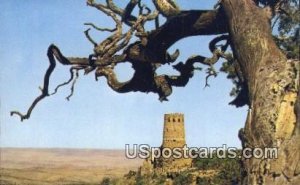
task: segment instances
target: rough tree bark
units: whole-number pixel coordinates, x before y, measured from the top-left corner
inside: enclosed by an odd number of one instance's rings
[[[279,152],[278,159],[257,159],[253,158],[247,159],[243,159],[243,165],[245,169],[245,176],[243,184],[275,184],[279,185],[288,184],[300,184],[300,141],[299,130],[300,126],[299,117],[299,76],[299,62],[289,61],[281,52],[272,38],[268,14],[264,9],[258,7],[250,0],[223,0],[222,4],[229,23],[229,27],[231,42],[234,54],[241,68],[245,80],[249,90],[249,99],[250,105],[247,119],[244,130],[242,130],[243,137],[243,146],[252,148],[257,147],[263,148],[268,147],[277,147]]]

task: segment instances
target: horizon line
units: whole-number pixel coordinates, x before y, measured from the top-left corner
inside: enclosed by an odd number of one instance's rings
[[[22,147],[6,146],[0,146],[0,150],[3,149],[61,149],[78,150],[125,150],[125,148],[121,149],[123,148],[92,148],[76,147],[25,147],[27,146]]]

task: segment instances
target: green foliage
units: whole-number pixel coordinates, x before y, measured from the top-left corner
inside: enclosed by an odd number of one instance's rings
[[[222,161],[219,161],[224,159],[218,159],[215,154],[214,156],[213,154],[212,158],[198,158],[194,159],[194,161],[193,162],[195,167],[200,170],[208,170],[219,169],[220,165],[221,165]]]
[[[144,179],[146,178],[142,178],[144,177],[140,175],[142,174],[138,173],[136,176],[135,182],[136,180],[136,185],[144,185],[145,184],[144,180],[145,181]]]
[[[199,185],[207,185],[212,184],[212,179],[211,178],[203,177],[197,177],[196,180],[196,184]]]
[[[102,181],[101,180],[100,185],[120,185],[124,184],[124,183],[123,179],[119,178],[114,178],[104,177]],[[131,183],[125,183],[129,185]]]
[[[130,170],[127,174],[124,175],[125,178],[128,179],[135,177],[137,174],[137,172],[135,171]]]
[[[193,176],[195,176],[197,185],[206,185],[210,184],[221,185],[228,185],[237,184],[241,179],[241,174],[240,159],[236,158],[222,158],[224,159],[217,158],[216,154],[212,154],[212,158],[198,158],[193,160],[193,166],[197,169],[188,169],[184,171],[180,172],[176,172],[168,174],[168,179],[166,174],[162,174],[154,172],[149,174],[142,174],[138,172],[131,171],[122,178],[116,179],[104,178],[100,185],[117,185],[121,184],[134,185],[164,185],[167,180],[171,181],[175,185],[185,185],[193,183]],[[196,176],[198,170],[216,170],[216,175],[207,177]],[[228,156],[227,152],[224,153]],[[239,150],[237,154],[239,156]]]
[[[275,32],[274,37],[276,42],[279,46],[286,54],[288,58],[298,59],[300,58],[299,54],[300,38],[300,17],[299,4],[299,0],[288,0],[283,4],[281,8],[280,14],[276,17],[274,21],[275,26],[273,27],[278,29],[272,31]]]
[[[154,172],[152,176],[152,179],[155,179],[154,184],[157,185],[164,185],[166,181],[167,178],[166,175],[164,175],[158,174]]]
[[[236,184],[241,181],[241,176],[240,161],[235,159],[225,159],[222,164],[221,170],[215,178],[218,181],[222,182],[222,184],[226,185],[226,184],[230,185],[234,183],[235,184]]]
[[[242,88],[242,85],[240,79],[239,80],[237,70],[240,70],[236,67],[238,66],[234,64],[234,59],[231,60],[227,61],[226,61],[222,63],[222,68],[221,66],[220,71],[226,73],[227,75],[227,79],[230,79],[234,85],[234,86],[230,93],[230,96],[236,97],[238,95]]]
[[[211,184],[217,184],[228,185],[237,184],[237,182],[240,182],[241,178],[241,165],[240,167],[241,162],[240,159],[236,158],[226,158],[222,159],[218,158],[214,153],[211,158],[207,158],[203,159],[204,158],[198,158],[193,161],[195,167],[200,170],[218,170],[218,174],[212,178],[208,177],[197,177],[196,181],[198,185]],[[239,153],[241,151],[238,151],[238,155]]]
[[[137,173],[136,177],[135,181],[136,179],[136,183],[134,184],[139,185],[144,185],[153,184],[151,183],[152,177],[151,179],[152,175],[153,174],[147,174],[142,176],[140,173]]]
[[[273,18],[272,22],[273,26],[273,32],[274,38],[279,47],[281,48],[288,58],[299,59],[299,48],[300,40],[299,36],[300,26],[300,17],[299,4],[299,0],[257,0],[263,7],[267,6],[274,7],[274,8],[278,14]],[[279,5],[278,2],[282,2]]]
[[[101,181],[100,185],[111,185],[111,179],[107,177],[103,178],[102,183]]]
[[[193,181],[192,175],[186,172],[182,172],[184,173],[181,173],[176,176],[175,177],[173,180],[173,185],[184,185],[191,184],[193,183],[192,179]]]
[[[271,5],[277,2],[279,0],[258,0],[259,3],[266,6],[267,5]]]

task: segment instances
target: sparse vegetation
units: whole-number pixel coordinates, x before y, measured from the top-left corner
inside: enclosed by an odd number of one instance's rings
[[[135,172],[131,171],[123,177],[114,182],[107,178],[104,178],[101,185],[118,185],[118,183],[137,185],[163,185],[167,180],[172,181],[174,185],[184,185],[191,184],[195,181],[197,185],[207,185],[211,184],[222,185],[230,185],[237,184],[241,179],[241,169],[240,165],[241,161],[237,158],[232,159],[230,158],[226,158],[222,159],[218,158],[213,153],[212,158],[198,158],[193,160],[193,164],[194,168],[188,169],[184,171],[165,174],[158,173],[154,171],[153,173],[141,175],[141,172]],[[108,182],[108,184],[104,184]],[[209,173],[214,172],[216,173]]]
[[[191,184],[193,183],[193,179],[192,174],[191,174],[187,172],[182,172],[184,173],[181,173],[174,177],[173,182],[174,185],[178,185]]]

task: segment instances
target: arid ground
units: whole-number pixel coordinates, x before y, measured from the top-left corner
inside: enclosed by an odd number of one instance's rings
[[[100,184],[103,177],[118,177],[122,176],[130,170],[137,170],[142,163],[142,160],[138,159],[127,159],[125,156],[124,150],[105,150],[83,149],[33,149],[1,148],[1,153],[0,168],[1,166],[0,179],[1,185],[19,184],[24,185],[44,185],[53,184],[57,185],[64,184]]]

